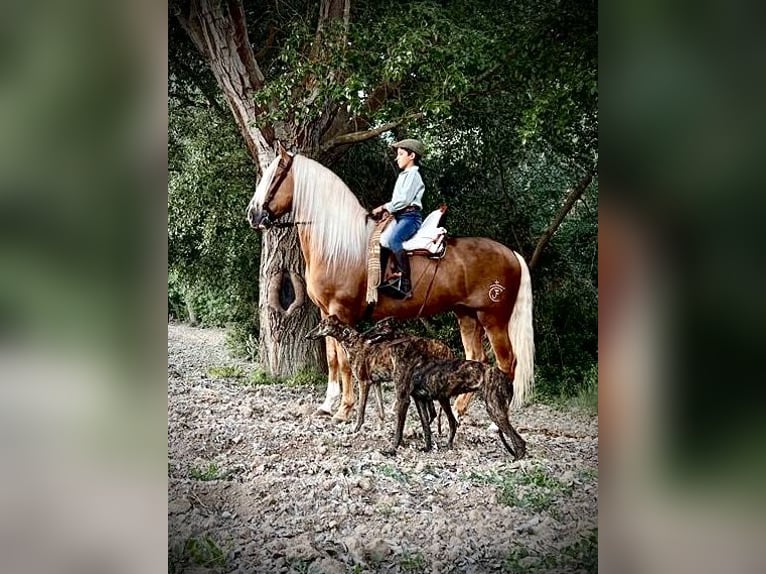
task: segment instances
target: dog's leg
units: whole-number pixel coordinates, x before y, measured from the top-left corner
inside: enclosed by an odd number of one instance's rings
[[[504,434],[502,431],[498,431],[501,441],[505,447],[511,454],[512,455],[514,460],[518,460],[516,453],[513,448],[509,445],[505,438]]]
[[[415,399],[416,406],[423,429],[425,445],[423,449],[424,452],[429,452],[432,448],[432,437],[430,427],[431,418],[430,417],[430,413],[433,408],[433,402],[429,400],[424,401],[419,399]],[[428,407],[430,405],[430,410]]]
[[[366,407],[370,384],[369,380],[362,379],[359,381],[360,401],[357,410],[357,417],[356,424],[353,430],[357,433],[359,431],[364,422]]]
[[[436,413],[433,401],[429,400],[428,402],[427,400],[425,405],[427,408],[427,410],[429,418],[429,425],[436,417]]]
[[[452,409],[450,405],[449,398],[444,397],[440,397],[438,400],[443,410],[447,417],[450,431],[447,446],[448,450],[453,448],[453,442],[456,432],[457,426],[457,421],[453,413]]]
[[[384,422],[385,416],[383,398],[382,385],[378,382],[373,384],[376,386],[374,388],[377,402],[378,414],[381,425]]]
[[[482,392],[488,415],[498,428],[500,437],[503,444],[516,461],[526,454],[526,442],[513,427],[508,418],[508,411],[513,394],[512,382],[501,372],[494,371],[486,378]],[[508,445],[504,435],[510,437],[513,448]]]
[[[393,455],[396,453],[396,449],[402,444],[403,431],[410,402],[409,384],[407,381],[409,377],[404,380],[397,378],[396,382],[397,386],[397,398],[395,407],[396,413],[396,424],[394,441],[391,448],[384,452],[384,454]]]

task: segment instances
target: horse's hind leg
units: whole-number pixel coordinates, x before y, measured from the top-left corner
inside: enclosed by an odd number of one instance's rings
[[[460,330],[462,343],[464,348],[466,359],[482,362],[486,362],[487,359],[482,342],[482,338],[484,330],[476,315],[470,312],[456,312]],[[466,393],[459,396],[455,402],[455,410],[458,417],[464,416],[469,406],[473,393]]]
[[[508,332],[508,325],[509,319],[497,316],[484,312],[479,312],[478,317],[487,334],[489,340],[499,368],[513,380],[515,363],[513,350],[511,344]]]

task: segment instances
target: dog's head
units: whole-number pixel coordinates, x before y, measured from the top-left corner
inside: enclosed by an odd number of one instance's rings
[[[316,327],[312,329],[306,334],[306,338],[311,339],[317,339],[326,336],[333,337],[339,339],[354,329],[345,324],[335,315],[331,315],[320,321],[320,322]]]
[[[398,326],[397,320],[393,317],[387,317],[375,323],[371,328],[366,331],[363,335],[367,341],[376,342],[390,339],[397,334]]]

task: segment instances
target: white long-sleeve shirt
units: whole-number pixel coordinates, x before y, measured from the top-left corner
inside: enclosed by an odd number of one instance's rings
[[[413,165],[400,173],[396,181],[391,200],[383,205],[388,212],[393,213],[412,205],[416,205],[422,209],[422,198],[425,188],[418,166]]]

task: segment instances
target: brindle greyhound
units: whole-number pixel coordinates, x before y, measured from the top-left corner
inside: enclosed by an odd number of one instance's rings
[[[479,390],[483,396],[488,415],[498,428],[502,443],[515,459],[523,457],[526,452],[525,442],[509,422],[508,415],[509,407],[513,397],[513,382],[501,369],[484,364],[480,367],[473,361],[436,361],[415,369],[412,374],[414,385],[411,391],[412,396],[423,400],[430,406],[434,400],[440,402],[440,397],[447,394],[447,399],[456,395]],[[397,336],[397,343],[418,340],[422,341],[421,345],[428,341],[434,344],[443,345],[437,341],[404,335],[397,332],[398,323],[392,316],[378,322],[362,335],[374,342],[389,340]],[[447,447],[451,448],[456,430],[457,423],[452,410],[443,408],[450,422],[450,435]],[[425,423],[421,414],[426,444],[425,450],[430,450],[431,446],[430,424]],[[432,348],[424,354],[439,358],[438,348]],[[395,445],[401,442],[401,430],[399,429]],[[505,435],[510,437],[513,447],[507,443]],[[453,359],[453,356],[442,356],[443,359]],[[430,413],[429,423],[435,418]],[[451,370],[452,365],[457,365],[457,369]],[[402,394],[406,392],[406,385],[402,390]],[[406,407],[403,403],[404,412],[406,417]]]
[[[397,379],[397,429],[393,451],[400,445],[402,432],[410,395],[420,401],[437,400],[447,415],[450,431],[447,447],[452,448],[457,426],[457,422],[450,407],[449,398],[469,392],[480,392],[483,396],[489,417],[498,427],[502,443],[516,461],[526,454],[526,443],[513,427],[508,418],[508,412],[513,395],[513,382],[503,371],[496,367],[475,361],[455,359],[451,360],[441,360],[437,359],[424,363],[416,363],[404,374],[404,378]],[[430,428],[424,426],[426,450],[431,448]],[[504,435],[509,435],[513,448],[508,443]]]
[[[370,386],[374,383],[379,417],[383,420],[382,392],[380,383],[384,381],[396,380],[398,371],[405,365],[396,359],[403,354],[394,350],[406,343],[408,347],[414,349],[420,357],[433,358],[452,358],[452,352],[446,345],[438,341],[419,337],[396,336],[391,321],[385,319],[363,334],[343,323],[335,316],[329,316],[306,334],[307,338],[333,337],[342,345],[349,358],[351,369],[360,386],[360,401],[354,433],[360,429],[364,421],[367,400]],[[432,401],[416,401],[416,406],[430,426],[435,414]]]

